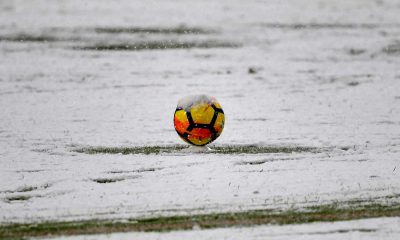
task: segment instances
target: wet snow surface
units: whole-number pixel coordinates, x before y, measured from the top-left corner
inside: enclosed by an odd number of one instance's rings
[[[388,199],[398,202],[400,190],[400,4],[396,1],[189,1],[159,1],[0,1],[0,222],[24,222],[100,218],[142,217],[268,208],[276,209],[357,199],[378,201]],[[184,144],[174,130],[172,120],[177,101],[185,95],[205,93],[218,98],[226,114],[225,130],[214,144],[296,145],[331,149],[320,152],[221,155],[217,154],[92,155],[70,151],[77,147],[104,146],[134,146]],[[242,230],[226,229],[222,232],[237,232]]]
[[[325,223],[299,224],[284,226],[261,226],[251,227],[229,228],[224,228],[209,230],[178,231],[174,231],[167,233],[121,233],[100,235],[65,237],[56,239],[71,240],[77,240],[82,239],[89,240],[93,239],[97,240],[106,239],[116,240],[135,239],[153,240],[160,239],[166,240],[171,239],[191,239],[195,240],[200,239],[204,240],[223,239],[235,239],[239,240],[246,239],[266,239],[277,240],[298,239],[317,240],[360,239],[367,240],[374,239],[397,240],[400,236],[400,231],[398,227],[400,224],[400,218],[381,218],[379,219],[374,219],[350,221],[345,222]]]

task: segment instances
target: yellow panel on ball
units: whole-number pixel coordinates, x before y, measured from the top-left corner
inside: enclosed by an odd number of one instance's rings
[[[213,98],[213,102],[216,107],[220,109],[222,109],[221,105],[214,99]]]
[[[192,106],[192,107],[190,110],[193,121],[198,124],[210,124],[212,119],[214,115],[214,110],[211,105],[207,102],[196,105]]]
[[[214,126],[214,128],[218,135],[220,135],[224,127],[225,117],[223,113],[219,113],[216,119]]]

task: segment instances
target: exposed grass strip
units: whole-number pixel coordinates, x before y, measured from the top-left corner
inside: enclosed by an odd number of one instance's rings
[[[175,27],[168,28],[154,27],[99,27],[94,29],[96,33],[118,34],[124,33],[129,34],[138,34],[142,33],[149,34],[206,34],[215,33],[215,31],[211,30],[207,30],[202,28],[188,27],[182,26],[179,26]]]
[[[111,44],[98,44],[78,47],[72,48],[76,50],[105,51],[132,51],[155,50],[182,49],[186,49],[199,48],[203,49],[218,48],[235,48],[241,46],[234,43],[213,41],[195,42],[186,42],[174,41],[170,40],[168,41],[151,41],[131,43]]]
[[[294,146],[269,146],[247,145],[223,145],[219,146],[211,146],[211,150],[207,152],[202,152],[208,154],[250,154],[273,153],[281,153],[304,152],[317,152],[320,150],[314,147]],[[172,153],[179,153],[181,150],[188,149],[188,146],[182,145],[168,145],[164,146],[145,146],[123,147],[92,147],[80,148],[73,150],[80,153],[93,154],[149,154]]]
[[[263,224],[280,224],[278,225],[318,222],[326,222],[352,220],[368,218],[400,216],[400,205],[369,204],[360,206],[341,207],[337,204],[319,206],[303,209],[294,209],[278,212],[270,210],[257,210],[241,212],[205,214],[201,215],[164,217],[141,219],[129,219],[124,221],[108,220],[96,220],[65,222],[48,222],[33,224],[12,224],[0,226],[0,239],[22,239],[28,237],[54,236],[65,235],[92,234],[102,234],[116,232],[143,231],[151,231],[160,232],[176,230],[186,230],[191,229],[195,226],[205,229],[222,227],[251,226]]]
[[[90,147],[75,149],[74,151],[81,153],[92,154],[121,154],[125,155],[130,154],[147,154],[145,155],[151,154],[170,153],[179,151],[184,149],[188,147],[181,145],[171,145],[169,146],[148,146],[126,147]]]
[[[0,35],[0,42],[4,41],[9,42],[28,42],[43,43],[47,43],[64,41],[68,42],[80,40],[79,38],[75,37],[60,37],[54,36],[47,34],[35,34],[19,33],[21,34],[11,35]]]
[[[216,146],[211,149],[213,149],[215,153],[224,154],[248,154],[271,153],[282,153],[303,152],[314,152],[318,150],[318,149],[313,147],[295,146],[269,146],[247,145],[226,145],[224,146]]]

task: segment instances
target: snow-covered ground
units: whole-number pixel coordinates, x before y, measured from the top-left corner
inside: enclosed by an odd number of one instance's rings
[[[89,240],[114,239],[118,240],[131,239],[153,240],[158,239],[166,240],[171,239],[191,239],[195,240],[199,239],[204,240],[208,239],[212,240],[217,239],[236,239],[240,240],[245,239],[260,239],[283,240],[291,239],[314,240],[318,240],[322,239],[327,240],[366,240],[375,239],[396,240],[400,238],[400,218],[380,218],[378,219],[372,219],[348,221],[344,222],[326,223],[301,224],[282,226],[261,226],[251,227],[229,228],[224,228],[208,230],[174,231],[166,233],[119,233],[100,235],[84,236],[62,237],[57,237],[57,239],[70,240],[77,240],[82,239]]]
[[[399,201],[400,185],[400,5],[397,1],[311,1],[307,0],[295,1],[197,1],[193,0],[169,1],[11,1],[0,1],[0,138],[0,223],[101,218],[142,217],[268,208],[282,208],[356,199],[379,201]],[[90,155],[70,151],[81,146],[133,146],[183,144],[173,128],[172,117],[179,98],[194,93],[206,93],[216,97],[226,113],[225,129],[215,144],[301,145],[329,149],[318,153],[232,155],[202,154],[122,155]],[[144,42],[185,43],[188,49],[158,49],[135,51],[109,51],[81,50],[89,47],[116,45],[140,46]],[[181,34],[173,29],[193,28],[194,33]],[[104,178],[117,179],[112,183],[99,183],[94,180]],[[109,33],[116,28],[122,29],[117,33]],[[226,229],[222,233],[242,230]]]

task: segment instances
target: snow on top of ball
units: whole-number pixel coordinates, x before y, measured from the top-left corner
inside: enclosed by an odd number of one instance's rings
[[[187,96],[183,98],[178,101],[178,107],[189,111],[192,106],[197,104],[206,103],[212,103],[214,98],[204,94],[198,94],[200,95],[195,95]]]

